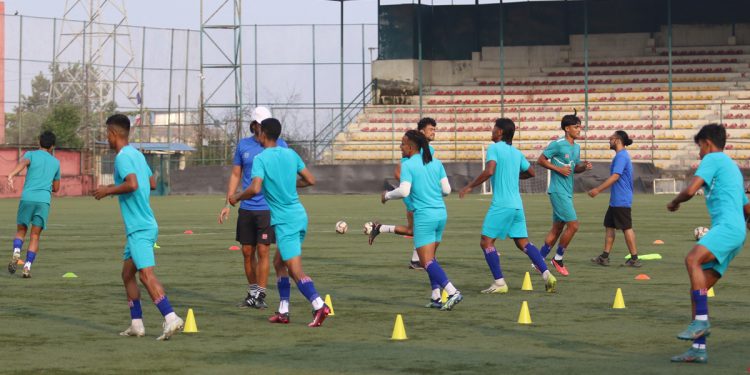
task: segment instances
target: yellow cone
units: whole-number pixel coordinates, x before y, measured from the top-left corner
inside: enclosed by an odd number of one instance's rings
[[[193,310],[192,308],[189,308],[184,326],[183,333],[195,333],[199,332],[196,324],[194,315]]]
[[[406,340],[407,338],[403,321],[401,314],[397,314],[397,315],[393,330],[391,340]]]
[[[518,319],[518,323],[521,324],[532,324],[532,319],[531,321],[530,313],[527,301],[523,301],[522,304]]]
[[[447,293],[443,288],[440,301],[442,305],[446,303],[448,299],[448,295]]]
[[[624,299],[622,293],[621,288],[617,288],[616,294],[612,308],[615,309],[625,309],[626,307],[624,301]]]
[[[325,300],[325,304],[330,308],[330,314],[329,312],[328,316],[334,316],[334,309],[333,307],[331,298],[329,294],[326,294]]]
[[[707,292],[707,297],[715,297],[715,293],[713,287],[711,287]]]
[[[531,281],[529,272],[526,272],[523,281],[521,290],[526,291],[532,291],[533,289]]]

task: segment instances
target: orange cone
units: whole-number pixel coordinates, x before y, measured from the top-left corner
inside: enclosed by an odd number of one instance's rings
[[[649,280],[651,279],[648,275],[644,274],[640,274],[635,277],[635,280]]]

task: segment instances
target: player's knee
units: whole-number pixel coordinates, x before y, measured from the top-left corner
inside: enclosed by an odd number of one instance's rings
[[[139,280],[145,285],[149,285],[152,280],[156,278],[155,277],[150,267],[146,269],[144,269],[139,271]]]
[[[568,231],[572,233],[576,233],[578,231],[579,227],[579,223],[578,221],[568,222],[567,225]]]
[[[482,238],[480,241],[480,246],[482,249],[486,249],[493,246],[493,244],[491,240],[490,239]]]

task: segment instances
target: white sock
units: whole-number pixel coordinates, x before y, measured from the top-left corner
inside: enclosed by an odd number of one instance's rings
[[[142,319],[132,319],[131,322],[131,326],[134,330],[141,331],[145,330],[144,326],[143,321]]]
[[[170,322],[171,322],[177,319],[178,317],[175,312],[171,312],[165,316],[165,321]]]
[[[703,321],[707,321],[708,319],[708,315],[696,315],[695,318],[695,320]]]
[[[381,225],[380,228],[380,232],[383,233],[395,233],[395,225]]]
[[[438,288],[432,290],[431,299],[434,300],[440,300],[441,298],[441,290]]]
[[[555,254],[554,259],[555,260],[559,261],[563,259],[563,256],[558,254]]]
[[[504,278],[500,278],[495,280],[495,285],[502,286],[506,285]]]
[[[32,264],[31,262],[27,262],[24,264],[24,268],[31,270],[30,269]]]
[[[248,293],[252,296],[257,296],[258,286],[257,284],[248,284]]]
[[[549,270],[547,270],[543,273],[542,274],[544,281],[547,281],[550,275],[551,274]]]
[[[319,297],[316,298],[316,299],[311,302],[314,310],[318,310],[324,306],[324,301]]]
[[[451,296],[455,294],[457,291],[457,290],[454,285],[450,282],[448,282],[444,288],[447,294]]]
[[[289,311],[289,301],[287,300],[281,300],[279,306],[278,312],[282,314],[288,313]]]
[[[419,257],[417,252],[416,249],[414,249],[412,255],[411,261],[414,262],[419,262]]]
[[[15,248],[13,249],[14,255],[16,254],[20,254],[21,250],[20,248]]]
[[[694,344],[696,343],[692,344],[692,347],[697,349],[701,349],[705,350],[706,349],[706,345],[704,344]]]

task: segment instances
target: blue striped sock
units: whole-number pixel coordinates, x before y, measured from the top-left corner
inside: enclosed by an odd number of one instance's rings
[[[26,262],[29,263],[33,264],[34,261],[36,256],[36,252],[28,251],[27,250],[26,258]]]
[[[297,282],[297,286],[301,293],[311,302],[320,297],[316,290],[312,278],[307,277]]]
[[[425,268],[431,280],[434,280],[440,287],[444,287],[449,283],[449,279],[444,271],[437,261],[433,259],[433,260],[427,262],[427,267]]]
[[[691,294],[693,299],[695,303],[695,315],[708,315],[707,294],[707,289],[701,289],[699,290],[692,290]]]
[[[494,246],[483,250],[484,256],[487,263],[495,280],[503,278],[503,274],[502,274],[499,256],[495,247]]]
[[[277,279],[277,286],[280,298],[280,300],[284,300],[289,301],[290,297],[290,291],[291,287],[290,284],[289,277],[281,277]]]
[[[22,249],[23,244],[23,240],[19,238],[14,238],[13,243],[13,250],[18,249]]]
[[[139,299],[134,299],[136,300],[129,300],[128,303],[130,309],[131,319],[142,319],[142,311],[141,304]]]
[[[556,254],[562,257],[564,255],[566,248],[562,247],[563,246],[558,246],[557,251],[556,249]]]
[[[173,312],[173,309],[170,304],[166,295],[161,297],[161,298],[154,302],[161,313],[164,316],[168,315],[168,314]]]
[[[551,250],[551,246],[545,243],[544,243],[541,249],[540,248],[540,252],[543,258],[546,258],[550,252]]]
[[[530,242],[525,246],[524,250],[527,255],[532,262],[540,273],[543,273],[548,270],[544,259],[537,248]]]

